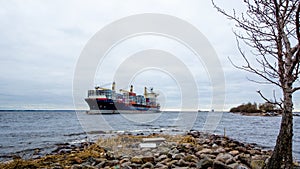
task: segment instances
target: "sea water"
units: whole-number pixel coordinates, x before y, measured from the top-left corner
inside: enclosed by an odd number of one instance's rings
[[[164,112],[152,114],[124,114],[102,115],[87,115],[85,111],[61,110],[48,110],[6,111],[2,110],[0,113],[0,159],[5,160],[6,155],[14,154],[18,154],[26,156],[26,152],[38,149],[42,150],[45,154],[50,152],[55,148],[57,144],[71,143],[76,143],[84,141],[93,141],[100,136],[128,133],[137,134],[165,133],[166,134],[181,134],[191,129],[203,131],[209,131],[217,134],[224,135],[242,142],[249,143],[254,143],[263,148],[268,149],[273,149],[279,131],[281,116],[274,117],[244,116],[238,114],[214,112]],[[300,116],[294,116],[294,126],[293,149],[294,156],[299,162],[300,156]],[[213,124],[206,128],[209,118],[213,119]]]

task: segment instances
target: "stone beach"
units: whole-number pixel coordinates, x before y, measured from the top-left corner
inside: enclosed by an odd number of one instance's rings
[[[242,143],[231,139],[227,137],[195,131],[191,131],[183,135],[172,135],[152,134],[148,136],[138,135],[140,136],[126,135],[121,135],[111,138],[100,139],[95,143],[88,142],[72,145],[67,144],[58,146],[52,153],[44,156],[38,156],[38,151],[34,159],[29,159],[25,160],[18,158],[0,164],[0,168],[54,168],[58,169],[63,168],[77,169],[86,168],[90,169],[103,168],[120,168],[124,169],[147,168],[199,168],[208,169],[206,168],[217,169],[262,169],[268,161],[272,152],[271,150],[263,150],[251,144]]]

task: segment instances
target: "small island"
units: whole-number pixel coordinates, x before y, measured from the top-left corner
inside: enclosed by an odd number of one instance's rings
[[[236,107],[231,108],[230,111],[230,112],[234,113],[238,113],[242,115],[253,116],[277,116],[281,114],[280,108],[279,110],[274,104],[273,104],[266,102],[267,103],[258,104],[254,102],[255,103],[250,103],[250,102],[246,104],[244,104],[244,103]]]

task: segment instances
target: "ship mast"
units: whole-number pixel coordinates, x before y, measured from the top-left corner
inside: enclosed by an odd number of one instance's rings
[[[116,85],[114,81],[112,84],[112,91],[115,91],[115,85]]]

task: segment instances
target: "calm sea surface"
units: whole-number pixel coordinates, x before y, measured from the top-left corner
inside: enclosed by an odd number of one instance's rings
[[[88,140],[94,140],[98,137],[107,133],[113,134],[122,133],[144,134],[157,133],[179,134],[190,129],[198,130],[202,131],[205,124],[213,123],[212,127],[217,126],[214,133],[223,135],[225,130],[225,134],[230,137],[239,141],[250,143],[255,143],[264,148],[268,149],[272,149],[275,144],[276,139],[279,129],[281,117],[261,117],[243,116],[231,113],[179,112],[167,112],[152,114],[136,114],[96,115],[88,115],[83,111],[78,112],[72,111],[38,111],[0,111],[0,160],[4,160],[6,155],[17,153],[26,157],[27,152],[34,151],[37,147],[46,154],[50,152],[55,148],[57,144],[70,143],[76,143]],[[294,116],[294,133],[293,142],[294,156],[299,162],[300,156],[300,116]],[[207,119],[214,119],[208,123]]]

